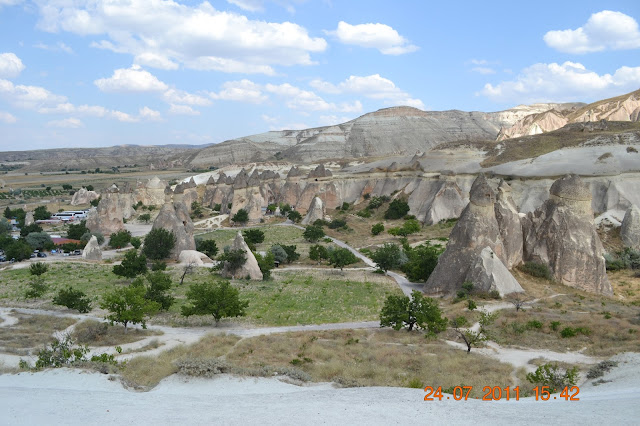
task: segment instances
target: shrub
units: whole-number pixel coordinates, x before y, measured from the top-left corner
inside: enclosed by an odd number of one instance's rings
[[[141,246],[142,242],[141,238],[139,237],[131,237],[130,242],[130,244],[136,249],[137,249]]]
[[[373,225],[371,229],[372,236],[373,235],[378,235],[385,230],[384,225],[381,223],[376,223],[378,224]]]
[[[243,236],[245,241],[248,244],[253,245],[262,243],[264,240],[265,236],[263,231],[259,229],[248,229],[243,232]]]
[[[152,262],[152,265],[151,270],[154,271],[162,271],[166,270],[167,266],[166,262],[160,260],[156,260]]]
[[[395,227],[388,230],[389,234],[396,236],[403,236],[405,237],[409,235],[420,231],[421,227],[420,223],[414,219],[410,219],[406,221],[401,227]]]
[[[367,209],[364,209],[357,212],[357,216],[364,218],[370,218],[372,215],[371,210]]]
[[[293,262],[299,259],[300,256],[298,252],[296,251],[297,247],[296,245],[281,245],[282,249],[286,252],[287,256],[287,258],[286,262],[289,263]]]
[[[569,327],[564,327],[566,328],[562,329],[560,333],[563,338],[573,337],[577,335],[577,333],[576,329]]]
[[[38,358],[35,364],[35,369],[40,369],[49,367],[53,368],[57,368],[73,364],[77,362],[86,361],[85,356],[89,351],[88,347],[76,345],[69,335],[65,335],[60,338],[55,338],[53,342],[38,352]]]
[[[329,253],[326,247],[325,247],[321,245],[318,244],[311,246],[309,250],[309,258],[312,260],[316,261],[327,260],[329,256]]]
[[[149,259],[156,260],[164,259],[168,257],[174,247],[176,242],[176,238],[172,231],[169,231],[163,228],[157,228],[150,231],[145,238],[143,252]]]
[[[550,271],[547,265],[542,264],[533,262],[525,262],[521,267],[522,271],[532,276],[549,280],[551,280],[552,276]]]
[[[532,320],[528,322],[527,321],[526,327],[529,329],[542,329],[543,325],[542,322],[541,322],[537,320]]]
[[[349,249],[340,247],[330,251],[329,254],[329,264],[335,268],[339,268],[342,270],[345,266],[359,262],[358,259]]]
[[[215,240],[210,240],[196,239],[196,250],[205,254],[209,257],[213,259],[218,253],[218,248]]]
[[[275,257],[272,252],[268,251],[263,257],[259,252],[254,254],[256,258],[259,267],[263,275],[263,280],[269,280],[271,276],[271,271],[274,267],[274,263]]]
[[[367,209],[377,209],[382,206],[384,202],[382,197],[374,196],[370,198],[370,200]]]
[[[347,211],[351,208],[350,203],[344,201],[340,208],[340,210],[345,211]]]
[[[386,300],[380,314],[380,327],[391,327],[398,331],[403,327],[410,331],[414,328],[427,330],[431,333],[438,333],[446,329],[447,319],[442,317],[442,312],[434,299],[426,297],[418,291],[414,290],[411,295],[411,299],[407,296],[389,295]]]
[[[30,265],[29,270],[30,275],[36,276],[40,276],[47,272],[49,270],[49,266],[46,264],[42,262],[37,262]]]
[[[392,220],[395,219],[400,219],[404,217],[408,213],[410,209],[407,202],[400,200],[396,199],[391,202],[388,209],[385,213],[384,218]]]
[[[138,220],[145,223],[146,225],[151,219],[151,214],[149,213],[146,213],[139,215]]]
[[[212,315],[215,320],[217,325],[222,318],[243,316],[246,315],[245,310],[248,306],[248,302],[240,300],[239,295],[239,291],[233,287],[228,281],[221,281],[217,282],[208,282],[192,284],[186,294],[189,305],[184,305],[181,310],[182,315],[187,317],[193,315]]]
[[[115,233],[110,236],[109,245],[112,248],[122,248],[126,246],[130,242],[131,238],[131,233],[127,230],[122,230]]]
[[[529,373],[525,376],[530,383],[541,386],[548,386],[554,392],[561,390],[568,386],[573,386],[576,384],[578,377],[578,367],[573,367],[570,369],[564,370],[560,369],[557,364],[552,364],[548,363],[538,367],[534,373]]]
[[[302,215],[297,211],[293,210],[289,212],[287,216],[288,219],[295,223],[299,223],[302,219]]]
[[[280,263],[285,263],[287,260],[287,253],[281,245],[274,245],[271,247],[271,251],[274,256],[274,260]]]
[[[114,265],[112,270],[114,274],[129,278],[133,278],[138,275],[147,273],[146,256],[143,254],[138,255],[135,249],[132,249],[126,252],[123,260],[120,265]]]
[[[237,223],[244,225],[248,222],[249,218],[248,212],[244,209],[239,209],[236,214],[231,218],[232,222]]]
[[[33,276],[27,285],[27,289],[25,292],[25,298],[32,299],[39,298],[45,294],[48,290],[48,286],[45,284],[44,279],[40,276]]]
[[[313,243],[316,242],[325,236],[324,230],[320,227],[313,225],[308,225],[303,233],[303,237],[308,241]]]
[[[73,289],[70,285],[65,289],[61,289],[53,299],[53,304],[64,306],[70,309],[78,310],[81,313],[87,313],[91,311],[91,301],[83,291]]]
[[[595,366],[590,369],[587,373],[587,379],[594,379],[602,376],[613,368],[618,366],[618,362],[614,361],[606,360],[608,361],[603,361],[599,363]]]
[[[386,243],[381,247],[377,248],[375,252],[371,255],[371,259],[376,263],[379,268],[386,272],[390,269],[394,269],[400,267],[408,261],[408,259],[401,247],[396,244],[390,243]]]
[[[333,219],[328,225],[329,228],[332,229],[347,228],[347,222],[343,219]]]

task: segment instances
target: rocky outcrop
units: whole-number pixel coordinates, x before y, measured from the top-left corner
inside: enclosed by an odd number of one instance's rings
[[[530,135],[534,135],[558,129],[562,127],[568,123],[567,114],[564,114],[555,110],[552,110],[541,113],[528,116],[519,121],[511,127],[501,130],[496,140],[501,141],[506,139]]]
[[[323,202],[319,197],[314,197],[306,215],[301,222],[302,225],[308,225],[313,224],[317,220],[324,220],[326,214]]]
[[[506,267],[510,269],[522,263],[523,251],[523,231],[519,213],[511,194],[513,189],[503,180],[499,183],[496,202],[494,205],[494,212],[498,225],[501,239],[503,243],[505,254],[504,258]]]
[[[577,175],[568,175],[555,181],[550,190],[550,198],[533,213],[529,213],[523,221],[524,239],[524,260],[543,264],[548,266],[555,280],[569,286],[590,292],[608,295],[612,295],[612,288],[606,274],[605,261],[603,254],[604,250],[595,228],[591,206],[591,190]]]
[[[468,200],[463,192],[454,180],[442,175],[440,180],[421,180],[416,188],[411,194],[409,198],[409,206],[419,220],[428,225],[436,224],[442,220],[454,218],[458,218],[467,204]]]
[[[106,236],[124,229],[125,210],[131,209],[131,204],[126,202],[125,198],[131,199],[130,194],[124,194],[122,198],[117,187],[113,186],[103,194],[97,208],[90,211],[86,221],[86,226],[92,233],[99,232]]]
[[[136,203],[140,202],[146,206],[163,206],[165,199],[164,192],[168,182],[161,180],[156,176],[144,183],[140,182],[137,187],[134,193],[134,202]]]
[[[518,282],[507,268],[493,252],[489,247],[485,247],[476,257],[475,261],[471,266],[464,281],[471,281],[474,285],[474,290],[478,291],[487,292],[497,291],[501,297],[511,293],[524,292],[524,291]]]
[[[71,205],[75,206],[79,205],[83,205],[90,204],[90,202],[99,198],[99,194],[94,191],[89,191],[84,187],[76,191],[73,196],[71,201]]]
[[[222,274],[223,276],[231,278],[244,278],[248,277],[252,280],[263,280],[263,275],[255,257],[244,240],[241,232],[238,232],[231,248],[233,250],[240,250],[244,251],[246,257],[246,261],[239,269],[232,273],[226,265],[223,267]]]
[[[33,212],[30,211],[26,213],[25,218],[25,226],[28,226],[34,224],[35,220],[34,221],[34,216]]]
[[[325,168],[324,164],[320,164],[313,170],[308,174],[308,178],[313,179],[328,177],[329,177],[333,176],[332,172],[329,170]]]
[[[213,264],[212,260],[205,254],[194,250],[184,250],[180,252],[178,260],[180,264],[187,265],[203,266],[206,264]]]
[[[171,258],[178,259],[180,253],[184,250],[195,250],[195,241],[193,235],[194,227],[187,208],[182,202],[168,202],[164,204],[154,222],[152,229],[162,228],[173,233],[176,238],[176,242],[170,254]]]
[[[90,239],[84,248],[82,254],[82,259],[90,261],[102,261],[102,253],[96,236],[92,235]]]
[[[626,211],[621,227],[620,233],[624,248],[630,248],[636,250],[640,250],[640,210],[635,204]]]

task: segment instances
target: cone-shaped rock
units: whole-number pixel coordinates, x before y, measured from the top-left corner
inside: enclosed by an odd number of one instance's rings
[[[89,191],[85,188],[81,188],[75,192],[73,196],[71,201],[71,205],[75,206],[80,205],[89,204],[90,202],[99,198],[99,194],[94,191]]]
[[[84,248],[82,254],[82,258],[85,260],[98,261],[102,261],[102,253],[96,236],[92,235],[90,239]]]
[[[324,220],[325,214],[325,209],[324,205],[322,201],[319,197],[315,197],[312,201],[308,211],[305,217],[300,224],[304,225],[308,225],[313,224],[317,220]]]
[[[640,250],[640,210],[636,205],[632,205],[627,211],[622,222],[621,229],[621,237],[624,247],[636,250]]]
[[[241,232],[238,232],[232,246],[232,250],[241,250],[245,252],[246,260],[244,264],[234,274],[225,266],[222,271],[222,275],[226,277],[236,278],[241,278],[250,277],[251,280],[263,280],[263,275],[255,257],[244,240]]]
[[[493,252],[489,247],[485,247],[476,258],[475,262],[470,269],[465,280],[474,283],[474,290],[485,292],[498,291],[501,296],[516,292],[525,292],[520,285],[507,268]]]
[[[550,198],[533,213],[529,213],[523,221],[524,237],[524,260],[548,265],[554,279],[566,285],[590,292],[611,295],[612,288],[606,274],[604,250],[595,228],[591,206],[592,197],[589,187],[576,175],[568,175],[555,181],[550,190]]]
[[[184,250],[195,250],[195,241],[193,235],[193,231],[194,227],[186,207],[183,202],[177,202],[173,203],[165,203],[155,220],[152,229],[162,228],[173,233],[176,238],[176,242],[170,254],[171,258],[178,259],[180,253]]]
[[[33,212],[30,211],[26,213],[25,218],[25,226],[28,226],[34,224],[35,220],[34,221],[34,216]]]

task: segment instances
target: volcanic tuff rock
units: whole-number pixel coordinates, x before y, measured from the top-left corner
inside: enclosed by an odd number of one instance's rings
[[[165,189],[167,186],[167,182],[162,180],[156,176],[146,182],[146,183],[139,182],[134,193],[134,203],[142,202],[143,205],[148,206],[162,206],[165,201]]]
[[[301,222],[302,225],[308,225],[312,224],[317,220],[324,220],[325,214],[326,216],[324,205],[322,201],[319,197],[314,197],[308,210],[307,214]]]
[[[244,240],[241,232],[238,232],[231,248],[233,250],[240,250],[244,251],[246,258],[244,265],[239,268],[233,275],[226,265],[223,267],[222,274],[223,276],[233,278],[239,277],[240,278],[250,277],[251,280],[263,280],[263,275],[255,257]]]
[[[465,281],[471,281],[474,285],[474,290],[485,292],[498,291],[501,297],[511,293],[524,292],[520,285],[507,268],[493,252],[489,247],[485,247],[476,258],[470,268]]]
[[[630,248],[636,250],[640,250],[640,210],[635,204],[626,211],[622,224],[620,232],[622,241],[625,248]]]
[[[563,114],[554,110],[550,110],[542,113],[528,116],[518,122],[511,127],[501,130],[497,138],[498,141],[528,135],[534,135],[558,129],[569,123],[567,117]]]
[[[96,236],[92,235],[89,241],[84,248],[82,254],[82,258],[85,260],[98,261],[102,261],[102,253]]]
[[[81,188],[75,192],[72,198],[71,203],[73,206],[89,204],[90,202],[99,198],[99,194],[94,191],[89,191],[85,188]]]
[[[429,180],[425,179],[421,180],[409,198],[409,204],[411,211],[417,213],[416,218],[428,225],[434,224],[443,220],[460,217],[461,213],[468,202],[468,200],[463,192],[453,179],[443,176],[438,180]]]
[[[524,260],[547,265],[556,280],[566,285],[590,292],[612,295],[612,288],[606,274],[605,261],[603,254],[604,250],[595,228],[591,206],[591,190],[577,175],[568,175],[555,181],[550,190],[550,198],[533,213],[529,213],[523,221],[524,239]]]
[[[522,262],[523,250],[523,231],[519,213],[511,194],[513,189],[502,179],[498,188],[497,199],[494,205],[494,212],[499,227],[501,238],[503,242],[505,250],[506,266],[510,269]]]
[[[86,221],[86,226],[92,233],[99,232],[106,236],[125,229],[124,226],[125,210],[132,209],[131,204],[131,194],[120,194],[117,187],[112,187],[104,193],[96,209],[90,210]],[[129,203],[124,199],[129,198]]]
[[[35,221],[33,212],[30,211],[26,213],[25,218],[25,226],[28,226],[34,223]]]
[[[330,177],[333,175],[331,171],[325,168],[324,164],[320,164],[313,170],[309,172],[308,177],[309,178],[317,178]]]
[[[164,204],[154,222],[152,229],[162,228],[173,233],[176,238],[176,242],[172,250],[170,255],[172,259],[178,259],[180,253],[184,250],[195,250],[195,241],[193,235],[194,226],[189,215],[189,211],[183,202],[168,202]]]
[[[206,254],[193,250],[184,250],[180,252],[178,260],[180,264],[187,265],[204,266],[206,262],[211,265],[212,261]]]

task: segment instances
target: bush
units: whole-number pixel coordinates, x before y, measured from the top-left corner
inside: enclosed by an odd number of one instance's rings
[[[371,211],[368,209],[364,209],[357,212],[357,216],[364,218],[370,218],[372,215]]]
[[[318,244],[311,246],[309,250],[309,258],[312,260],[316,261],[327,260],[329,256],[329,253],[326,247],[325,247],[321,245]]]
[[[574,367],[564,371],[559,368],[557,364],[552,364],[548,363],[538,367],[534,373],[528,373],[526,376],[527,380],[531,383],[538,386],[548,386],[552,392],[560,391],[566,387],[575,386],[578,379],[578,368]]]
[[[148,224],[151,219],[151,214],[149,213],[145,213],[138,216],[138,220],[145,223],[146,224]]]
[[[343,219],[333,219],[328,225],[329,228],[332,229],[337,229],[341,228],[346,229],[347,227],[347,222]]]
[[[228,281],[221,281],[217,282],[208,282],[192,284],[186,294],[189,305],[184,305],[181,309],[182,315],[188,317],[192,315],[212,315],[215,320],[217,325],[222,318],[243,316],[246,315],[245,309],[248,307],[248,302],[240,300],[239,295],[239,291],[233,287]]]
[[[549,280],[551,280],[552,276],[550,271],[547,265],[542,264],[533,262],[525,262],[521,267],[522,271],[532,276]]]
[[[573,337],[577,335],[577,333],[576,329],[569,327],[565,327],[565,328],[561,330],[560,335],[561,333],[561,337],[566,338]]]
[[[167,266],[166,262],[160,260],[156,260],[152,262],[152,265],[151,270],[154,271],[162,271],[166,270]]]
[[[308,225],[303,233],[303,237],[308,241],[314,243],[316,242],[325,236],[325,234],[324,230],[320,227],[313,225]]]
[[[350,203],[346,202],[343,202],[343,203],[339,209],[339,210],[346,211],[347,211],[351,208]]]
[[[402,200],[396,199],[391,202],[384,216],[385,219],[390,219],[390,220],[403,218],[409,211],[410,209],[407,202]]]
[[[47,272],[49,270],[49,266],[46,264],[42,262],[37,262],[30,265],[29,270],[30,275],[35,276],[40,276]]]
[[[248,212],[244,209],[239,209],[236,214],[231,218],[232,222],[237,223],[244,225],[245,224],[249,221],[249,217]]]
[[[375,196],[370,198],[369,205],[368,203],[367,209],[377,209],[383,205],[384,201],[382,197]]]
[[[83,291],[73,289],[70,285],[65,289],[61,289],[53,299],[53,304],[64,306],[70,309],[78,310],[81,313],[87,313],[91,311],[91,301]]]
[[[49,368],[59,368],[79,362],[86,361],[85,356],[89,351],[87,346],[76,345],[69,335],[65,335],[60,338],[55,338],[53,342],[38,352],[38,358],[35,364],[35,369]]]
[[[528,322],[527,321],[526,327],[529,329],[542,329],[543,325],[542,322],[541,322],[537,320],[532,320]]]
[[[145,238],[143,252],[149,259],[158,260],[168,258],[176,242],[176,238],[172,231],[161,228],[157,228],[150,231]]]
[[[205,254],[212,259],[218,254],[218,248],[215,240],[210,240],[196,239],[196,250]]]
[[[274,262],[275,258],[272,252],[267,252],[264,257],[258,253],[253,254],[256,258],[259,267],[263,275],[263,280],[269,280],[271,277],[271,271],[274,267]]]
[[[302,219],[302,215],[297,211],[293,210],[289,212],[287,216],[288,219],[295,223],[299,223]]]
[[[224,265],[235,278],[235,274],[237,270],[245,264],[246,260],[246,255],[243,249],[237,249],[235,250],[227,250],[221,255],[218,258],[222,265]]]
[[[403,327],[410,331],[414,328],[427,330],[431,333],[438,333],[445,330],[447,325],[447,319],[442,317],[442,313],[436,300],[426,297],[416,289],[412,291],[411,299],[407,296],[389,295],[386,300],[380,314],[380,327],[391,327],[398,331]]]
[[[280,263],[285,263],[287,260],[287,253],[281,245],[274,245],[271,247],[271,251],[274,256],[274,260]]]
[[[136,249],[137,249],[141,246],[142,242],[141,238],[139,237],[131,237],[130,242],[130,244]]]
[[[390,269],[398,268],[405,264],[408,260],[408,259],[401,247],[396,244],[390,243],[386,243],[381,247],[377,248],[375,252],[372,254],[371,258],[377,265],[380,269],[386,272]]]
[[[290,263],[295,261],[299,259],[300,256],[298,252],[296,251],[297,247],[296,245],[281,245],[282,249],[283,248],[287,255],[287,263]]]
[[[112,270],[114,274],[129,278],[133,278],[138,275],[147,273],[146,256],[143,254],[138,255],[135,249],[132,249],[126,252],[123,260],[120,265],[114,265]]]
[[[27,285],[27,289],[25,292],[25,297],[29,299],[34,299],[39,298],[45,294],[48,290],[48,286],[45,284],[44,279],[40,276],[33,276]]]
[[[420,223],[414,219],[410,219],[406,221],[401,227],[395,227],[388,230],[389,234],[396,236],[403,236],[405,237],[409,235],[420,231],[421,227]]]
[[[372,236],[373,235],[378,235],[385,230],[384,225],[381,223],[376,223],[378,224],[373,225],[371,229]]]
[[[127,230],[122,230],[115,233],[110,236],[109,245],[110,247],[115,249],[122,248],[129,244],[131,240],[131,233]]]
[[[262,243],[264,240],[265,236],[263,231],[259,229],[248,229],[243,232],[243,236],[246,243],[250,245],[254,245]]]

